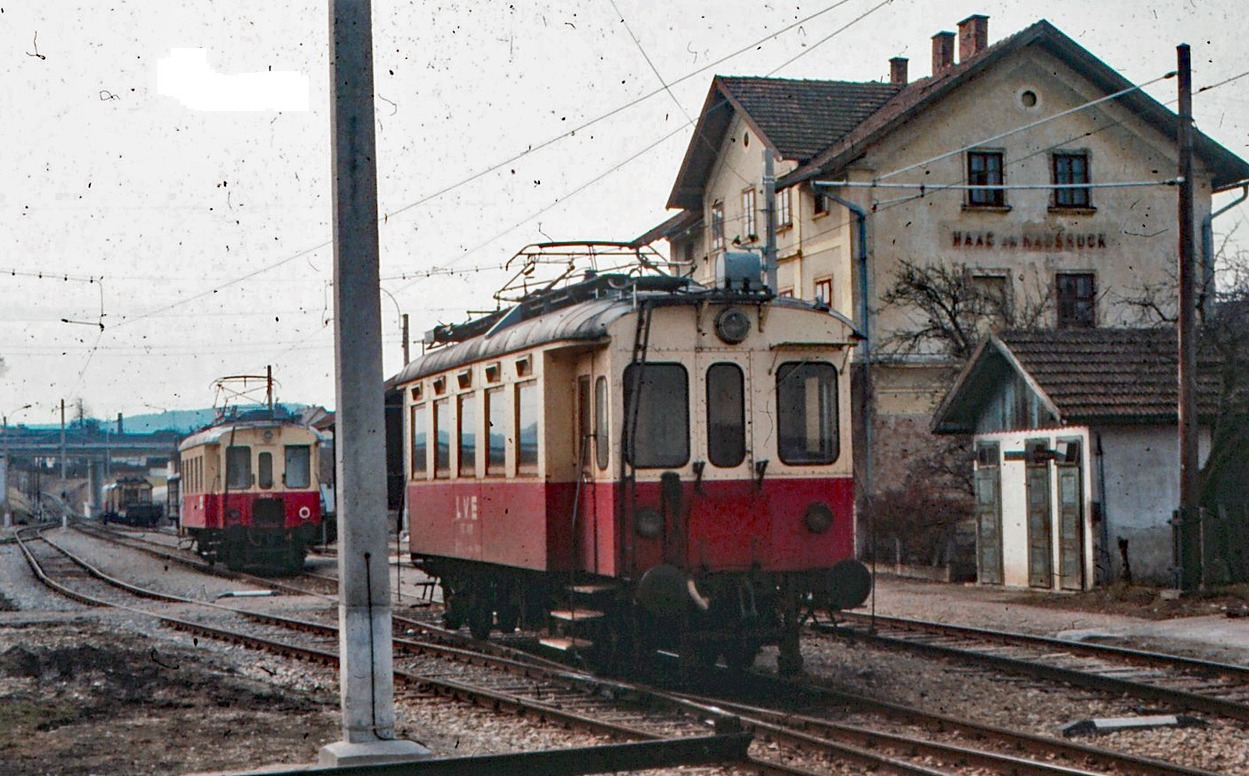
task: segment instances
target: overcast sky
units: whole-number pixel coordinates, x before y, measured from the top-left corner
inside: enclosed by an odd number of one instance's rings
[[[0,159],[0,359],[0,411],[13,422],[52,423],[59,400],[82,401],[97,418],[212,405],[214,378],[274,368],[280,400],[333,406],[327,0],[9,0],[0,0]],[[498,268],[526,243],[550,239],[629,240],[664,219],[667,197],[713,73],[886,81],[890,56],[908,56],[912,79],[929,75],[931,35],[974,13],[988,14],[991,43],[1044,17],[1135,83],[1152,80],[1175,68],[1175,45],[1192,44],[1195,87],[1215,84],[1249,70],[1247,14],[1237,0],[1118,1],[824,0],[814,3],[732,0],[545,2],[373,0],[379,178],[384,369],[389,377],[401,367],[399,311],[410,314],[414,339],[436,323],[462,320],[469,309],[486,309],[505,276]],[[1249,77],[1195,96],[1197,126],[1234,152],[1249,159]],[[1249,209],[1240,206],[1215,222],[1219,232],[1244,223]],[[1165,104],[1175,100],[1173,79],[1148,89]]]

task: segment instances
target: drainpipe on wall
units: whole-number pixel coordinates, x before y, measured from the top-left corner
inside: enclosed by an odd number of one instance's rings
[[[1242,187],[1242,192],[1241,196],[1223,207],[1206,215],[1202,221],[1202,288],[1199,309],[1204,313],[1207,309],[1206,305],[1214,292],[1214,257],[1212,223],[1213,219],[1249,199],[1249,183],[1244,183]]]

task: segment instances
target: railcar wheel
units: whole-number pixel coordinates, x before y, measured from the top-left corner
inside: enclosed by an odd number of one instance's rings
[[[751,641],[743,643],[734,643],[725,648],[724,654],[726,665],[731,671],[743,671],[752,667],[762,647],[758,643]]]

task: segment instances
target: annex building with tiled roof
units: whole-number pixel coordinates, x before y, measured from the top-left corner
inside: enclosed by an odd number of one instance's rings
[[[946,269],[995,302],[995,315],[976,322],[980,333],[1023,326],[1068,330],[1145,325],[1138,299],[1174,297],[1178,236],[1176,114],[1044,19],[990,44],[988,16],[975,15],[931,37],[931,73],[912,79],[906,58],[891,59],[889,81],[870,83],[717,76],[713,80],[666,204],[678,213],[644,240],[668,239],[673,260],[703,282],[715,282],[717,265],[728,250],[766,252],[765,153],[774,162],[775,290],[783,295],[822,300],[853,319],[865,339],[855,352],[855,366],[869,365],[870,391],[856,383],[855,451],[861,479],[877,496],[913,485],[919,464],[942,446],[929,430],[931,415],[963,363],[941,338],[909,337],[930,323],[925,312],[888,294],[907,267]],[[1195,235],[1212,212],[1212,195],[1249,185],[1249,164],[1200,131],[1195,133]]]
[[[1175,583],[1173,513],[1179,500],[1178,346],[1174,327],[1141,329],[1111,328],[1005,331],[986,339],[972,356],[933,415],[932,428],[938,434],[974,435],[978,580],[983,583],[1079,591],[1125,577],[1162,584]],[[1197,393],[1202,465],[1211,450],[1211,431],[1229,393],[1219,377],[1226,373],[1218,349],[1202,349]],[[1235,568],[1249,561],[1243,541],[1229,540],[1244,529],[1240,517],[1209,514],[1207,563],[1212,582],[1235,579]],[[1221,470],[1221,476],[1245,477],[1244,465]],[[1207,483],[1209,492],[1218,492],[1217,483]]]

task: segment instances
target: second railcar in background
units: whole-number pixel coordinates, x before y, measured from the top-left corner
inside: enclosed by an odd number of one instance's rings
[[[509,310],[438,333],[449,341],[409,363],[393,383],[404,395],[410,549],[413,561],[441,582],[448,626],[469,625],[475,635],[546,621],[552,630],[549,646],[583,652],[608,667],[645,666],[657,650],[677,651],[690,664],[749,665],[762,645],[778,644],[780,670],[800,670],[799,624],[810,609],[858,607],[867,597],[871,575],[855,558],[855,535],[848,364],[856,333],[848,320],[810,303],[775,297],[748,275],[713,290],[670,275],[593,275],[580,282],[532,294]]]
[[[138,527],[157,527],[163,517],[163,510],[161,504],[153,502],[153,485],[145,479],[138,477],[123,477],[104,487],[103,500],[103,508],[100,516],[103,523],[113,522]]]
[[[277,410],[254,410],[223,420],[186,438],[180,445],[180,532],[194,540],[196,552],[212,561],[221,561],[234,571],[247,566],[290,572],[301,571],[308,550],[321,536],[322,516],[320,486],[317,478],[319,433]]]

